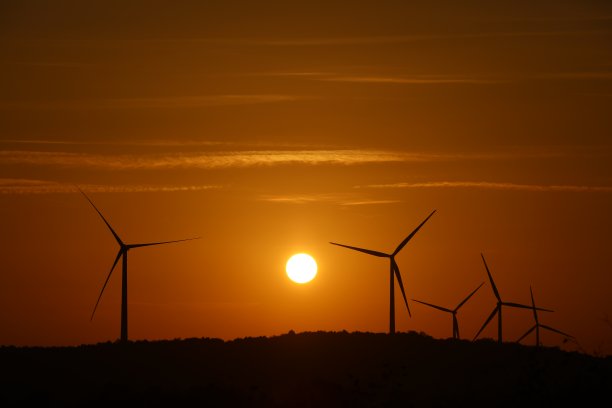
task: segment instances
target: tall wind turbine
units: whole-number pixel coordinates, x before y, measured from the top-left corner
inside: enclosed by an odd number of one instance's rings
[[[128,282],[127,278],[128,266],[128,252],[130,249],[142,247],[160,245],[197,239],[199,238],[193,238],[170,241],[148,243],[128,244],[124,243],[95,205],[83,191],[79,187],[79,190],[89,202],[100,216],[118,243],[120,248],[102,288],[93,310],[90,320],[92,321],[103,293],[112,274],[120,258],[122,258],[122,287],[121,310],[121,331],[120,342],[128,342],[128,303],[127,298]]]
[[[484,283],[483,282],[474,290],[462,301],[457,305],[455,309],[449,309],[422,301],[414,299],[411,300],[445,312],[452,313],[453,329],[453,338],[458,339],[460,338],[458,322],[456,314],[461,307],[477,292]]]
[[[497,315],[498,319],[498,342],[502,344],[502,306],[528,309],[532,309],[532,307],[525,305],[516,303],[508,302],[503,302],[501,298],[497,288],[494,282],[485,259],[483,254],[481,254],[482,259],[494,294],[497,299],[497,304],[492,312],[474,338],[474,341],[480,334],[492,319]],[[552,312],[552,310],[545,309],[541,308],[537,308],[537,310]]]
[[[378,257],[389,258],[390,260],[390,315],[389,332],[394,335],[395,331],[395,312],[394,289],[394,277],[398,277],[397,278],[409,315],[411,316],[399,268],[395,260],[395,257],[437,210],[434,210],[427,218],[398,245],[394,252],[390,254],[372,250],[330,242],[331,244],[347,248]]]
[[[536,332],[536,342],[535,344],[537,348],[541,345],[540,338],[540,328],[554,332],[562,335],[568,338],[574,338],[574,337],[557,329],[539,323],[537,311],[531,286],[530,287],[530,292],[532,303],[532,309],[535,322],[535,325],[531,328],[522,336],[516,341],[519,342],[529,335],[534,329]]]

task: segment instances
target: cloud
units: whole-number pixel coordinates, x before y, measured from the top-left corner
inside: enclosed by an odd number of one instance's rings
[[[275,203],[296,204],[328,203],[346,206],[377,205],[391,204],[401,202],[398,200],[376,200],[357,197],[353,194],[297,194],[291,195],[271,195],[261,196],[258,200]]]
[[[0,139],[0,144],[11,145],[39,145],[43,146],[48,145],[63,145],[69,147],[106,146],[152,147],[166,147],[170,148],[175,147],[200,147],[200,148],[225,146],[237,149],[279,149],[283,148],[288,149],[333,149],[339,146],[301,143],[256,141],[248,142],[243,141],[215,140],[172,139],[158,139],[128,140],[124,139],[116,140],[66,140],[34,139]]]
[[[303,78],[310,80],[329,82],[339,82],[369,84],[428,85],[443,85],[460,84],[471,85],[503,84],[527,79],[536,80],[600,80],[604,81],[612,79],[612,72],[608,71],[587,71],[583,72],[567,72],[534,74],[520,77],[506,75],[504,76],[473,76],[451,75],[414,75],[410,74],[404,75],[373,75],[369,74],[347,75],[335,73],[311,72],[280,73],[259,74],[271,76]]]
[[[132,146],[169,147],[192,146],[226,146],[235,145],[236,143],[225,141],[193,140],[164,140],[160,139],[152,140],[99,140],[95,141],[71,140],[55,140],[33,139],[25,139],[21,140],[15,139],[0,139],[0,144],[35,145],[54,145],[77,146]]]
[[[360,201],[349,201],[342,203],[341,204],[341,205],[350,206],[373,205],[390,204],[398,203],[402,201],[396,200],[362,200]]]
[[[0,151],[0,164],[17,164],[74,167],[87,167],[111,169],[149,169],[192,168],[213,169],[220,168],[286,165],[294,164],[313,165],[352,165],[376,163],[412,161],[428,161],[427,155],[370,150],[263,150],[261,151],[234,151],[179,154],[104,155],[84,153],[61,152],[21,151]]]
[[[364,75],[346,75],[338,73],[328,72],[305,71],[301,72],[285,72],[251,73],[245,75],[254,76],[287,77],[300,78],[311,80],[334,82],[368,83],[411,84],[421,85],[424,84],[488,84],[508,82],[508,79],[467,77],[458,75],[407,75],[397,76],[375,75],[366,74]]]
[[[583,72],[574,72],[556,73],[552,73],[545,76],[545,78],[560,79],[593,80],[612,80],[612,72],[608,71],[585,71]]]
[[[612,192],[612,186],[598,186],[576,185],[547,185],[525,184],[498,182],[453,181],[439,181],[433,182],[410,183],[404,182],[389,184],[384,184],[360,186],[355,186],[358,188],[390,188],[413,189],[446,188],[466,188],[496,190],[524,191],[539,192]]]
[[[8,61],[4,60],[6,61],[0,62],[1,65],[12,65],[28,67],[54,68],[73,68],[94,67],[94,65],[85,63],[69,62],[61,62],[39,61]]]
[[[415,76],[411,77],[373,76],[332,76],[328,77],[318,77],[314,79],[322,81],[341,82],[364,83],[391,84],[425,85],[459,84],[493,84],[503,82],[500,80],[473,78],[467,78],[447,76]]]
[[[248,105],[289,102],[308,98],[304,96],[276,94],[231,94],[226,95],[183,96],[171,97],[150,97],[79,100],[37,101],[26,101],[22,102],[8,101],[0,101],[0,109],[73,109],[77,110],[86,109],[165,109],[188,108],[198,108],[220,106]]]
[[[489,160],[546,159],[569,157],[590,157],[598,155],[609,155],[609,148],[598,149],[540,148],[542,149],[510,149],[501,152],[455,153],[413,152],[381,150],[331,149],[273,150],[243,150],[176,153],[104,154],[58,151],[0,150],[0,165],[20,165],[95,168],[113,170],[127,170],[186,169],[190,168],[199,169],[245,168],[259,166],[304,165],[358,165],[382,163],[414,163]]]
[[[560,37],[573,36],[596,35],[609,32],[600,30],[543,30],[539,31],[510,31],[463,33],[441,34],[421,34],[386,36],[368,36],[334,37],[287,38],[279,39],[266,38],[256,39],[237,39],[233,40],[213,39],[190,40],[193,41],[212,42],[216,41],[226,44],[235,44],[261,46],[343,46],[366,45],[399,44],[410,43],[422,41],[430,41],[454,39],[471,39],[517,37],[521,38],[540,37]],[[186,38],[185,41],[191,41]]]
[[[75,193],[77,190],[74,185],[52,181],[44,180],[26,179],[0,178],[0,194],[44,194],[67,193]],[[111,185],[84,184],[79,186],[85,191],[96,193],[132,193],[163,192],[201,191],[220,188],[220,186],[210,185]]]
[[[258,201],[265,201],[275,203],[300,204],[304,204],[322,202],[334,202],[339,200],[339,195],[329,194],[312,194],[310,195],[265,195],[260,197]]]

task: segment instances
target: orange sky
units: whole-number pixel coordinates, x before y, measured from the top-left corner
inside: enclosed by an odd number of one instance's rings
[[[119,336],[120,270],[115,271],[93,322],[88,318],[118,248],[109,231],[73,185],[82,186],[126,242],[145,242],[201,236],[199,241],[130,251],[130,338],[137,339],[256,336],[308,330],[386,331],[388,327],[388,262],[327,244],[333,241],[389,252],[434,209],[438,211],[397,258],[409,296],[451,308],[487,277],[479,253],[484,253],[504,300],[528,303],[531,284],[538,304],[557,311],[540,317],[547,324],[575,335],[585,351],[612,353],[611,300],[612,160],[612,5],[605,1],[486,2],[347,2],[44,2],[22,1],[0,6],[0,260],[0,344],[37,345],[81,344],[115,339]],[[412,302],[410,320],[397,290],[397,329],[424,331],[436,337],[451,336],[451,317]],[[472,338],[495,304],[488,282],[459,313],[461,335]],[[311,284],[300,286],[289,281],[283,271],[287,257],[296,252],[310,252],[319,263],[319,274]],[[507,340],[516,339],[533,324],[530,312],[512,311],[504,315]],[[543,334],[545,344],[560,345],[563,338]],[[483,336],[496,335],[492,324]]]

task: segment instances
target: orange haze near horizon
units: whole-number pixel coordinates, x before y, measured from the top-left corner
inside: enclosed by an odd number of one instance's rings
[[[277,2],[20,2],[0,5],[0,225],[0,345],[73,345],[118,339],[121,292],[120,264],[113,274],[92,322],[89,316],[118,248],[106,226],[73,185],[80,185],[127,244],[202,237],[198,240],[129,251],[129,334],[131,339],[268,336],[290,331],[388,331],[389,261],[328,244],[332,241],[389,253],[435,208],[436,213],[397,256],[408,297],[452,308],[481,282],[488,281],[458,313],[461,336],[471,339],[494,307],[494,298],[479,254],[484,253],[503,300],[528,304],[531,284],[537,305],[556,311],[540,315],[541,322],[576,336],[579,344],[543,332],[543,344],[599,354],[612,354],[611,298],[612,231],[612,5],[603,1],[485,2]],[[435,337],[451,337],[451,317],[410,300],[410,319],[396,286],[396,329],[423,331]],[[284,272],[287,258],[301,251],[312,255],[318,263],[317,277],[305,286],[292,283]],[[530,311],[512,310],[504,313],[504,338],[514,341],[533,325]],[[481,337],[496,337],[493,321]]]

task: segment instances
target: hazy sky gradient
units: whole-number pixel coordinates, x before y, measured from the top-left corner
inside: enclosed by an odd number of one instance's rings
[[[113,276],[93,323],[88,318],[116,250],[111,234],[73,186],[82,186],[126,241],[170,240],[199,235],[200,241],[130,253],[130,334],[132,338],[221,337],[268,335],[294,330],[387,330],[388,278],[384,263],[327,244],[334,241],[386,251],[392,249],[434,208],[439,211],[398,257],[409,297],[450,306],[486,278],[479,254],[483,251],[505,299],[528,303],[531,284],[538,303],[557,312],[541,317],[546,323],[577,336],[585,350],[612,352],[612,332],[603,319],[611,315],[612,143],[612,4],[604,1],[404,2],[89,1],[20,1],[0,4],[0,219],[0,304],[1,344],[75,344],[116,339],[119,329],[120,272]],[[412,303],[412,320],[397,302],[397,329],[425,331],[441,338],[451,334],[445,317]],[[309,252],[319,261],[320,275],[309,285],[297,287],[284,276],[284,262],[294,252]],[[488,283],[462,311],[461,334],[473,335],[494,305]],[[529,313],[508,313],[508,340],[519,337],[531,324]],[[561,345],[562,338],[544,337],[546,344]]]

